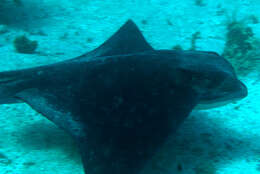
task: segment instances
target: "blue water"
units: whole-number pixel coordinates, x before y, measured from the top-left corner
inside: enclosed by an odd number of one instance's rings
[[[162,173],[203,174],[260,174],[260,71],[260,0],[184,0],[180,1],[174,0],[76,0],[72,1],[42,0],[38,1],[32,0],[0,0],[0,71],[14,70],[49,64],[79,56],[97,47],[112,35],[126,20],[131,19],[136,23],[149,43],[156,49],[173,49],[177,47],[186,50],[192,49],[206,51],[213,51],[225,56],[233,65],[239,78],[248,87],[248,96],[244,99],[224,106],[202,111],[194,110],[175,134],[156,155],[148,165],[156,164]],[[79,153],[71,137],[47,119],[24,103],[0,105],[0,174],[60,174],[84,174]],[[37,47],[31,46],[27,52],[19,51],[14,41],[23,35],[31,41],[37,41]]]

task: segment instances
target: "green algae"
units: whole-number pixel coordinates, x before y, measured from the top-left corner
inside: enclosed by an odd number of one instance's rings
[[[32,41],[28,39],[25,35],[20,36],[16,37],[13,43],[15,48],[18,53],[31,54],[35,53],[35,51],[38,45],[38,42],[36,41]]]
[[[229,23],[228,22],[227,28],[226,41],[224,49],[222,56],[224,56],[233,66],[236,72],[240,75],[246,75],[250,72],[257,69],[258,66],[259,68],[259,62],[260,54],[259,50],[260,46],[260,40],[256,39],[255,37],[251,27],[247,26],[243,21],[239,21],[235,20]]]
[[[183,50],[182,46],[177,44],[178,45],[175,45],[171,48],[174,50]]]
[[[195,2],[195,5],[200,6],[205,6],[205,4],[203,0],[195,0],[194,4]]]
[[[201,36],[200,32],[196,32],[192,34],[191,43],[190,51],[191,50],[196,50],[197,46],[196,48],[196,41],[201,38],[200,34]]]

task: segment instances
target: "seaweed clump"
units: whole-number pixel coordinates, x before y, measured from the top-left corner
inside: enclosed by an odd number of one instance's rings
[[[13,43],[15,48],[18,53],[31,54],[35,53],[35,51],[38,45],[38,42],[36,41],[32,41],[28,39],[25,35],[20,36],[16,37]]]
[[[200,6],[205,6],[204,1],[202,0],[195,0],[195,5]]]
[[[177,50],[180,51],[184,49],[180,46],[182,45],[177,45],[179,44],[175,45],[171,48],[174,50]]]
[[[192,51],[196,50],[197,46],[196,45],[196,41],[201,38],[200,33],[201,32],[196,32],[192,34],[191,43],[191,45],[190,50],[194,50]]]
[[[231,21],[227,26],[226,42],[225,45],[224,50],[222,55],[232,64],[236,72],[240,75],[245,75],[249,73],[251,71],[256,69],[259,64],[260,53],[257,49],[257,46],[259,50],[260,45],[260,41],[255,38],[252,29],[245,24],[245,23],[237,21]]]
[[[193,51],[197,50],[197,46],[196,44],[198,39],[201,39],[201,34],[198,30],[197,32],[193,33],[191,37],[190,43],[190,47],[189,50]],[[181,45],[177,44],[178,45],[174,45],[172,48],[172,50],[180,51],[184,50]]]

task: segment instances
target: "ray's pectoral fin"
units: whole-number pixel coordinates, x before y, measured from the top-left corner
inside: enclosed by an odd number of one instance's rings
[[[198,100],[196,95],[189,91],[180,90],[171,96],[164,96],[146,99],[147,107],[142,105],[143,104],[136,105],[136,111],[128,112],[122,115],[123,110],[112,114],[108,117],[114,120],[121,120],[117,126],[109,124],[100,125],[90,124],[87,129],[87,140],[79,144],[83,161],[85,168],[87,174],[141,174],[145,173],[156,174],[160,173],[162,174],[166,174],[166,171],[151,170],[150,168],[149,161],[153,156],[164,144],[170,135],[172,135],[188,115],[196,104]],[[145,172],[147,167],[150,172]],[[159,99],[161,103],[157,103]]]
[[[125,101],[121,108],[119,108],[108,115],[109,119],[99,112],[99,115],[92,109],[94,117],[85,119],[86,113],[90,111],[86,107],[83,112],[78,112],[80,115],[79,119],[73,114],[73,107],[67,105],[56,95],[36,89],[27,89],[15,95],[26,102],[34,109],[74,136],[79,147],[85,172],[89,174],[141,174],[147,163],[160,148],[171,134],[174,133],[179,126],[188,115],[197,103],[197,96],[190,90],[184,90],[183,88],[174,92],[170,95],[164,93],[157,97],[151,96],[141,101],[143,103],[137,103],[133,100]],[[107,107],[106,103],[100,106],[99,108]],[[125,109],[130,110],[125,113]],[[58,106],[56,103],[62,103]],[[153,172],[158,174],[158,171]],[[112,122],[118,124],[111,124]],[[165,173],[161,171],[159,173]],[[80,104],[79,102],[75,104]]]

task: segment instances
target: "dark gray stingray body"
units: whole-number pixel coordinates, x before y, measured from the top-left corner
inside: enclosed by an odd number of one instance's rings
[[[246,87],[237,79],[233,70],[229,63],[219,56],[209,52],[199,52],[159,50],[154,50],[145,40],[141,33],[132,21],[128,21],[124,26],[107,41],[97,49],[91,52],[74,59],[51,65],[16,71],[0,72],[0,103],[12,103],[22,101],[27,103],[33,108],[73,136],[79,147],[85,171],[89,174],[139,174],[147,162],[162,145],[170,134],[174,133],[179,126],[189,114],[196,105],[200,104],[230,101],[234,99],[240,99],[247,95]]]

